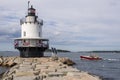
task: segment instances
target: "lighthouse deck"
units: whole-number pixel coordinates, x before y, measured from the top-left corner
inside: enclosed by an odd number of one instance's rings
[[[49,46],[49,40],[48,39],[44,39],[36,38],[37,39],[33,38],[35,39],[29,38],[24,38],[26,39],[22,38],[18,38],[17,40],[16,38],[14,42],[15,48],[24,47],[37,47],[48,48]]]

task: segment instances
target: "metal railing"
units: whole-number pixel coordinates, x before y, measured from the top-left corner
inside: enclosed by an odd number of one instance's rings
[[[24,24],[25,23],[35,23],[33,22],[27,22],[25,18],[21,18],[23,19],[20,19],[20,25]],[[42,25],[43,25],[43,20],[41,19],[36,19],[36,22]]]
[[[29,41],[21,40],[15,40],[14,43],[15,48],[20,47],[39,47],[48,48],[49,46],[49,42],[47,41],[40,41],[40,43],[38,39],[37,41],[35,40],[27,40]],[[33,41],[35,42],[32,42]]]

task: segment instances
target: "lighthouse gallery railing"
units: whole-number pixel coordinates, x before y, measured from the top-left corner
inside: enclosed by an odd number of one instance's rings
[[[49,43],[47,39],[45,40],[39,40],[33,39],[35,40],[25,39],[26,40],[20,39],[16,39],[14,42],[15,48],[20,47],[39,47],[48,48],[49,47]]]

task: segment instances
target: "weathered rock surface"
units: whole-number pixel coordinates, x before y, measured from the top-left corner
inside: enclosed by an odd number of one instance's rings
[[[0,67],[2,63],[3,62],[2,58],[0,58]]]
[[[71,66],[75,64],[76,63],[71,60],[67,58],[62,58],[58,60],[64,64],[68,64],[66,65]]]
[[[14,62],[15,57],[14,59],[14,57],[10,58],[12,57],[5,57],[7,58],[0,57],[0,66],[11,67],[16,65],[18,63]]]
[[[14,66],[9,70],[3,74],[2,79],[3,80],[100,80],[99,77],[95,76],[93,76],[89,74],[86,72],[82,72],[77,69],[72,67],[73,66],[68,66],[69,64],[72,65],[69,62],[65,61],[66,60],[70,61],[71,63],[71,61],[66,58],[67,59],[63,58],[60,58],[54,59],[50,57],[34,58],[21,58],[17,57],[17,58],[12,57],[10,58],[10,57],[3,60],[5,60],[10,59],[8,60],[15,63],[18,64]],[[69,63],[68,65],[65,64]]]

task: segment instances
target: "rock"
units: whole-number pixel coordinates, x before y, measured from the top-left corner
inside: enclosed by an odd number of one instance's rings
[[[6,67],[12,67],[18,64],[12,61],[8,61],[6,64]]]
[[[53,68],[50,68],[46,69],[42,69],[39,71],[48,73],[51,72],[55,72],[55,69]]]
[[[1,73],[0,75],[0,79],[1,79],[4,73]]]
[[[32,80],[43,80],[43,76],[39,75],[41,76],[36,76],[35,79]]]
[[[57,69],[58,72],[65,72],[63,73],[72,72],[81,72],[79,70],[75,68],[68,67],[66,68]]]
[[[33,76],[22,76],[18,77],[16,77],[12,80],[34,80],[35,77]]]
[[[3,62],[2,58],[0,58],[0,66],[1,66]]]
[[[54,61],[58,60],[58,57],[56,56],[54,56],[50,58],[52,59],[50,60]]]
[[[36,69],[35,67],[36,71],[38,69],[47,69],[48,67],[48,65],[43,65],[40,64],[36,65]]]
[[[48,77],[43,79],[44,80],[68,80],[63,78],[64,77]]]
[[[1,80],[13,80],[13,75],[9,76],[8,76]]]
[[[63,77],[64,79],[62,80],[84,80],[80,78],[82,77],[78,77],[70,76],[65,76]],[[90,79],[85,79],[88,80]],[[93,80],[94,80],[94,79],[93,78]]]
[[[68,72],[67,76],[64,78],[67,78],[67,80],[100,80],[99,77],[97,77],[90,75],[86,72],[78,72],[80,73],[76,72]]]
[[[80,76],[82,74],[79,72],[69,72],[68,71],[67,76]]]
[[[11,60],[10,61],[6,60],[2,60],[2,63],[0,65],[3,66],[8,67],[12,67],[16,65],[18,63],[16,63]]]
[[[34,76],[34,71],[17,71],[15,75],[15,77],[19,77],[26,76]]]
[[[53,60],[48,57],[36,58],[16,58],[8,57],[10,58],[6,57],[8,58],[4,58],[2,62],[4,62],[4,65],[7,66],[11,66],[15,63],[18,65],[14,66],[4,73],[2,77],[3,79],[1,80],[101,80],[95,76],[93,76],[85,72],[82,72],[77,69],[72,67],[73,66],[67,66],[70,65],[76,64],[74,62],[67,58],[58,58],[58,61],[57,59]]]
[[[71,60],[67,58],[64,58],[60,60],[63,64],[67,64],[65,65],[71,66],[75,64],[76,63]]]
[[[58,77],[66,75],[65,74],[61,72],[49,72],[48,75],[48,77]]]

